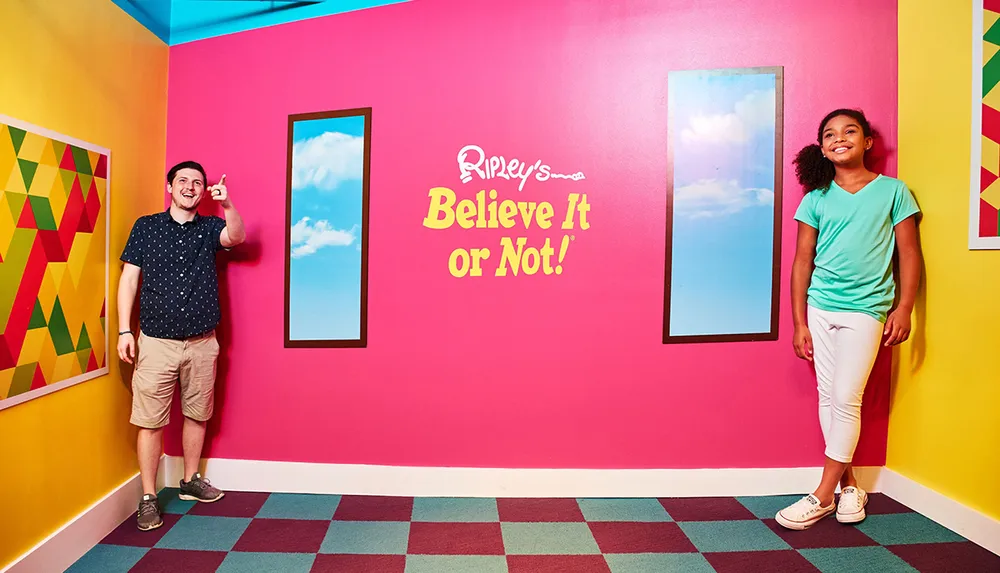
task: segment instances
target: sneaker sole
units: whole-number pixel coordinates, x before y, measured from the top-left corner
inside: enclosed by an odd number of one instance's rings
[[[161,520],[160,522],[154,525],[146,527],[144,527],[137,525],[137,529],[141,531],[150,531],[158,528],[162,526],[163,525],[163,521]]]
[[[204,503],[211,503],[221,499],[226,495],[223,493],[216,497],[217,498],[207,499],[201,498],[187,494],[178,494],[178,498],[182,500],[189,501],[196,501]]]
[[[809,521],[801,522],[796,522],[788,520],[782,516],[780,512],[775,517],[776,522],[788,529],[792,530],[801,531],[810,528],[821,520],[829,516],[832,512],[825,513]]]

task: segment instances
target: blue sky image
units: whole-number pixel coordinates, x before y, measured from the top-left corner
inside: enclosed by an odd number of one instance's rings
[[[770,331],[774,206],[775,76],[771,74],[721,74],[706,72],[671,72],[668,82],[669,116],[673,157],[674,206],[669,333],[674,336],[763,333]]]
[[[293,134],[292,184],[289,307],[289,336],[291,340],[352,340],[360,338],[361,242],[364,133],[364,116],[296,121]]]

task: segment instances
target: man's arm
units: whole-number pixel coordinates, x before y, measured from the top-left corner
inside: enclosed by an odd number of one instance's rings
[[[118,321],[119,325],[118,332],[124,332],[131,329],[131,315],[134,303],[141,271],[140,267],[125,262],[120,279],[118,291]],[[135,336],[130,334],[119,335],[118,348],[119,356],[124,361],[131,364],[135,356]]]
[[[220,237],[220,242],[223,247],[227,248],[231,248],[244,242],[246,236],[242,219],[235,207],[230,202],[229,206],[224,208],[224,212],[226,225],[222,231]]]

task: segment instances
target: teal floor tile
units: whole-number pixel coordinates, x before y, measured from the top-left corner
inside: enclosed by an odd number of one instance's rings
[[[148,548],[110,545],[97,545],[87,552],[68,569],[66,573],[127,573],[147,552]]]
[[[646,522],[666,522],[673,521],[662,505],[657,499],[641,498],[606,499],[588,498],[577,500],[586,521],[623,521]]]
[[[450,556],[428,555],[407,555],[406,560],[405,573],[508,573],[508,567],[504,556]]]
[[[800,495],[763,496],[755,497],[736,497],[738,501],[759,519],[765,519],[774,518],[779,511],[801,499],[805,494]]]
[[[740,521],[680,522],[679,526],[700,552],[718,552],[791,549],[790,546],[761,521],[755,520],[744,520]]]
[[[869,547],[802,549],[800,553],[823,573],[916,573],[916,570],[884,547],[868,546]]]
[[[423,498],[419,497],[414,499],[412,521],[421,522],[498,522],[499,518],[496,499],[492,498]]]
[[[504,545],[508,555],[523,554],[543,555],[550,554],[575,555],[602,553],[599,548],[587,523],[513,523],[501,522]]]
[[[306,520],[332,520],[342,496],[337,495],[299,494],[273,493],[268,498],[259,511],[256,517],[263,518],[297,519]]]
[[[230,551],[250,524],[251,518],[238,518],[207,516],[184,515],[157,543],[154,547],[168,549],[180,549],[214,551]]]
[[[964,541],[963,537],[918,513],[900,513],[890,514],[870,515],[856,527],[880,544],[885,545],[947,542]]]
[[[370,554],[401,555],[406,553],[408,543],[410,522],[388,522],[332,521],[319,551],[326,554]]]
[[[315,554],[283,553],[266,553],[230,552],[215,573],[258,573],[264,571],[272,571],[284,573],[309,573],[315,559]]]
[[[711,566],[704,556],[699,553],[672,554],[643,553],[645,554],[606,554],[605,558],[612,573],[715,573],[715,569]]]
[[[181,500],[178,496],[179,492],[179,488],[165,488],[157,492],[157,497],[163,513],[178,514],[185,514],[198,502]]]

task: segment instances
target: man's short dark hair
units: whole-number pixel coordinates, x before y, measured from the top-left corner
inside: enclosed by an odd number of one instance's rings
[[[173,184],[177,172],[183,169],[194,169],[200,172],[204,180],[203,184],[207,185],[207,176],[203,167],[198,163],[194,161],[185,161],[180,163],[179,163],[170,169],[167,175],[167,183]]]

